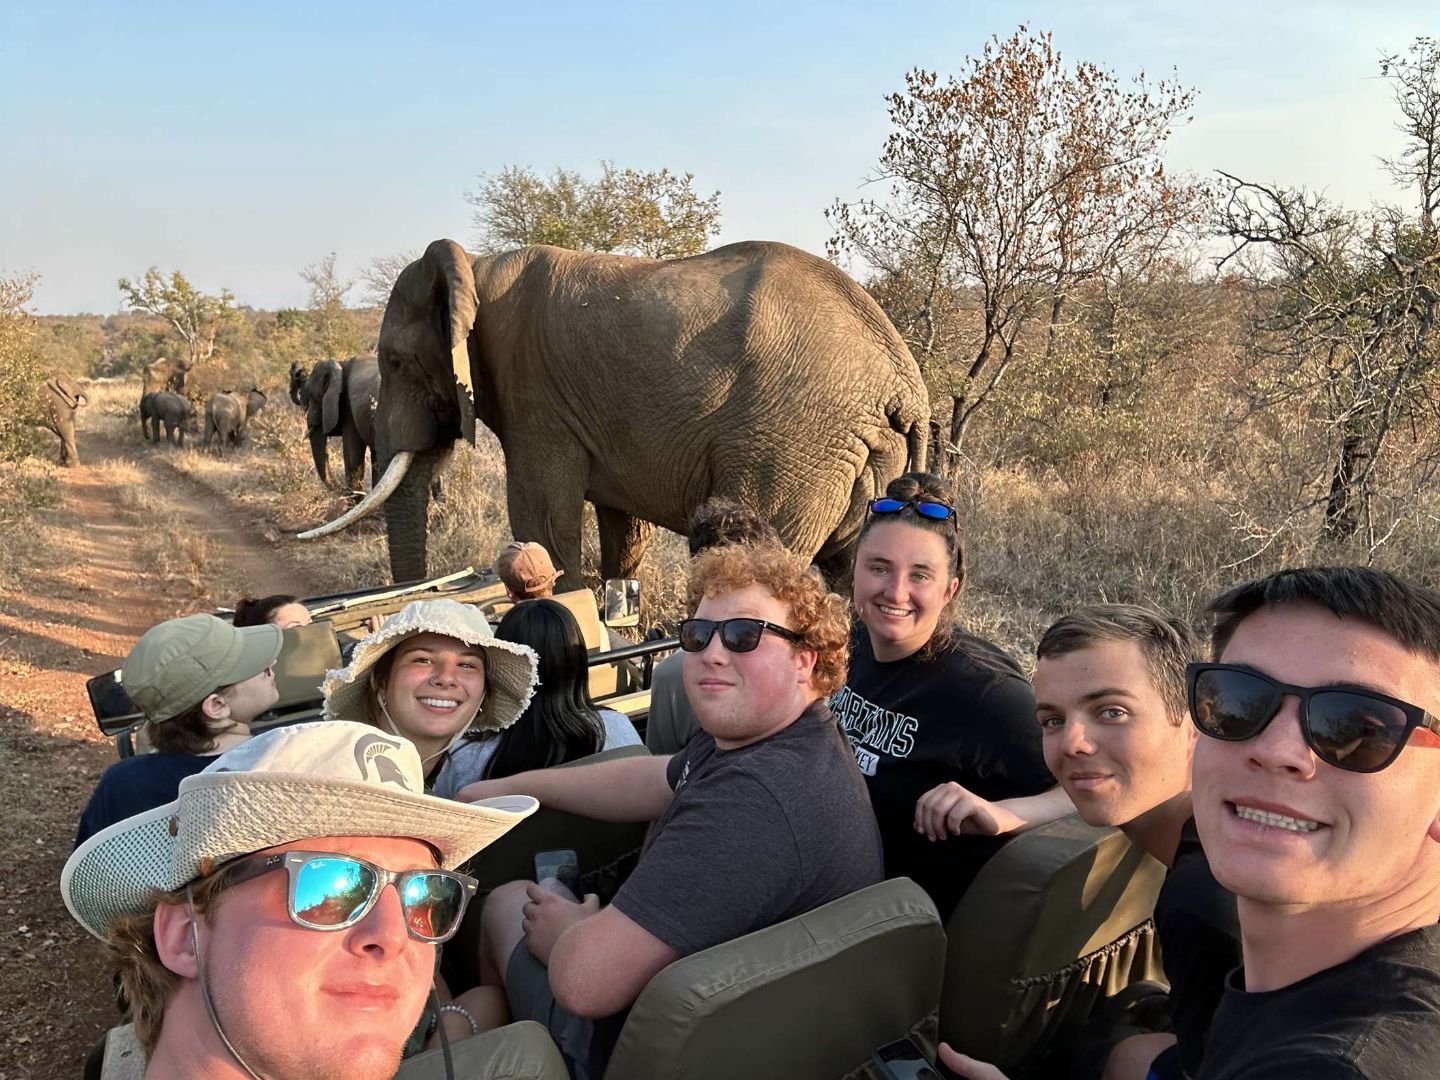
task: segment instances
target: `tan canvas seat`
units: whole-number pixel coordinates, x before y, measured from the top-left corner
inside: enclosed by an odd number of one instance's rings
[[[568,1073],[561,1055],[543,1026],[532,1021],[522,1021],[476,1035],[450,1044],[456,1080],[568,1080]],[[418,1055],[406,1061],[395,1075],[395,1080],[445,1080],[446,1074],[442,1050],[437,1048]]]
[[[1163,865],[1135,847],[1118,830],[1093,828],[1074,815],[1017,836],[986,864],[946,924],[949,943],[940,1013],[940,1035],[958,1048],[1009,1072],[1022,1072],[1050,1050],[1074,1037],[1097,1002],[1140,980],[1164,981],[1151,917],[1164,873]]]
[[[923,891],[904,878],[882,882],[785,922],[679,960],[651,979],[631,1010],[605,1074],[606,1080],[734,1080],[835,1080],[866,1064],[874,1048],[919,1029],[935,1011],[940,991],[945,941],[935,908]]]

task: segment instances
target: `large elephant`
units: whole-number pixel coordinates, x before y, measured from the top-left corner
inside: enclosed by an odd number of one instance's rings
[[[346,488],[357,495],[363,486],[366,451],[374,448],[374,413],[380,377],[377,359],[367,357],[353,357],[343,361],[328,359],[317,362],[310,371],[291,365],[292,400],[306,409],[307,431],[317,474],[323,483],[329,484],[328,461],[328,439],[333,436],[341,437]]]
[[[243,441],[247,424],[252,417],[263,409],[266,403],[266,395],[260,389],[250,389],[243,399],[238,392],[228,391],[213,393],[206,402],[204,414],[204,447],[209,448],[218,439],[217,451],[224,452],[227,447],[238,447]]]
[[[43,393],[44,409],[42,424],[60,439],[59,463],[67,468],[80,465],[75,439],[75,411],[86,404],[87,399],[79,384],[67,374],[59,373],[46,380]]]
[[[142,431],[148,440],[158,442],[160,437],[160,426],[164,425],[167,443],[183,447],[187,429],[191,429],[194,415],[193,408],[188,399],[180,394],[153,391],[142,395],[140,406]]]
[[[309,537],[342,527],[384,503],[392,571],[397,582],[425,575],[428,484],[458,438],[474,441],[476,418],[496,433],[505,451],[510,535],[544,543],[561,569],[579,569],[583,500],[595,504],[605,576],[633,576],[655,524],[683,533],[692,507],[717,494],[754,504],[794,551],[833,566],[847,555],[863,522],[868,500],[906,467],[923,467],[929,414],[928,396],[916,363],[883,312],[855,282],[824,260],[782,244],[747,241],[683,260],[664,261],[576,252],[542,245],[474,259],[452,240],[437,240],[397,278],[384,315],[379,342],[381,385],[377,409],[377,452],[385,473],[358,507]]]

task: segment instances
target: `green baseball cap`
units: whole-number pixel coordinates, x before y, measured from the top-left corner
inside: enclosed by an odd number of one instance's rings
[[[168,720],[196,706],[217,689],[257,676],[277,660],[283,641],[283,631],[271,624],[239,628],[209,614],[198,614],[166,621],[153,627],[140,638],[127,657],[121,670],[121,683],[133,703],[153,722]]]

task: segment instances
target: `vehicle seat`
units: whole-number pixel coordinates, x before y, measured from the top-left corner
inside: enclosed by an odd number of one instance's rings
[[[941,988],[945,939],[934,904],[910,879],[900,878],[879,883],[784,922],[676,961],[650,980],[631,1009],[605,1073],[605,1080],[666,1080],[682,1076],[690,1080],[834,1080],[868,1064],[874,1048],[919,1030],[935,1012]]]
[[[576,619],[589,654],[608,651],[611,647],[608,631],[601,620],[598,606],[594,593],[588,588],[553,594],[552,599],[565,606]],[[615,694],[619,688],[615,665],[604,665],[591,668],[589,672],[589,687],[592,698],[596,699]]]
[[[1130,843],[1118,829],[1089,827],[1075,814],[1016,836],[985,865],[952,914],[946,928],[949,942],[939,1020],[941,1037],[965,1053],[991,1063],[1013,1077],[1037,1068],[1047,1052],[1065,1053],[1097,1003],[1141,979],[1165,983],[1152,916],[1165,871],[1163,865]]]
[[[443,952],[444,971],[448,984],[456,993],[479,983],[477,962],[481,911],[485,897],[499,885],[516,880],[533,880],[535,852],[568,848],[576,851],[584,887],[600,893],[607,902],[643,846],[649,823],[625,823],[605,822],[543,806],[476,856],[463,870],[477,879],[478,889],[454,938],[448,943]],[[561,769],[636,756],[649,756],[644,745],[622,746],[555,767]],[[603,885],[613,879],[613,887]]]
[[[274,670],[278,699],[273,709],[279,713],[322,700],[321,685],[327,671],[343,667],[339,643],[332,625],[325,620],[283,630],[284,642]]]
[[[562,1056],[544,1027],[534,1021],[522,1021],[450,1043],[455,1076],[469,1080],[568,1080],[569,1075]],[[417,1055],[404,1062],[393,1080],[445,1080],[446,1074],[442,1049],[436,1048]]]

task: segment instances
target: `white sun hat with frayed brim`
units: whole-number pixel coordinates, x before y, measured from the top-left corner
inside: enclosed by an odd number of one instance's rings
[[[369,836],[414,838],[434,846],[447,870],[461,865],[537,809],[535,798],[513,795],[466,804],[423,794],[423,776],[419,754],[411,742],[354,722],[317,722],[266,731],[216,758],[204,771],[182,779],[176,801],[121,821],[90,837],[73,852],[62,871],[61,892],[69,911],[86,930],[101,939],[120,917],[145,911],[153,892],[176,890],[233,858],[311,837]]]
[[[511,726],[528,705],[537,684],[537,654],[528,646],[498,639],[478,608],[447,599],[413,601],[385,620],[379,629],[359,642],[346,669],[328,671],[322,686],[325,719],[367,720],[366,697],[374,691],[370,676],[378,661],[412,635],[429,632],[455,638],[485,652],[486,701],[468,729],[499,731]]]

